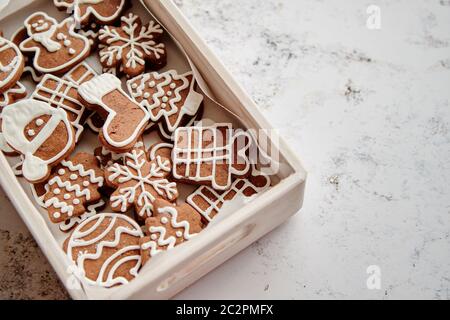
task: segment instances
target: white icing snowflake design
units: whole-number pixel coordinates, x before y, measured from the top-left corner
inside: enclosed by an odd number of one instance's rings
[[[161,65],[165,59],[166,53],[164,44],[158,41],[163,32],[161,26],[153,21],[150,21],[147,25],[143,26],[139,17],[131,13],[129,15],[121,17],[121,27],[106,26],[99,30],[99,40],[106,45],[100,52],[100,61],[104,67],[117,67],[121,64],[125,73],[131,75],[136,75],[142,73],[145,69],[145,60],[149,61],[155,65]]]

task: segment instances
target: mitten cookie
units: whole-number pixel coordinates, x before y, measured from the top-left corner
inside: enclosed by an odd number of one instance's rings
[[[78,93],[82,100],[92,109],[96,111],[106,120],[99,135],[100,141],[107,149],[119,153],[128,151],[134,146],[145,129],[149,119],[149,115],[147,110],[138,104],[125,93],[122,88],[120,79],[110,74],[102,74],[82,84],[79,88]]]
[[[236,198],[241,197],[247,198],[267,190],[270,186],[271,181],[270,177],[254,169],[253,170],[251,175],[247,178],[234,180],[229,190],[223,191],[217,191],[209,187],[205,186],[200,187],[190,195],[187,197],[186,202],[192,206],[195,210],[201,214],[204,222],[207,223],[211,221],[219,212],[225,202],[230,201]]]
[[[103,24],[112,24],[119,18],[122,11],[124,10],[126,1],[124,0],[92,0],[88,1],[84,0],[54,0],[55,6],[60,10],[72,13],[75,17],[75,21],[84,26],[91,21],[94,21]]]
[[[101,197],[98,189],[102,187],[104,182],[104,175],[95,156],[87,153],[78,153],[69,160],[63,160],[60,165],[56,166],[47,184],[48,190],[44,198],[44,203],[49,215],[50,220],[54,223],[60,223],[70,218],[80,216],[86,212],[86,204],[98,201]]]
[[[55,108],[44,102],[30,99],[26,99],[7,106],[3,109],[2,116],[2,131],[5,141],[15,150],[21,153],[24,157],[22,168],[23,175],[29,182],[36,183],[44,181],[50,174],[50,168],[56,165],[72,151],[75,145],[74,133],[73,128],[68,119],[67,114],[63,109]]]
[[[163,30],[161,26],[153,21],[150,21],[147,25],[142,25],[141,19],[136,15],[131,13],[126,16],[121,17],[121,27],[106,26],[100,29],[99,40],[102,44],[106,45],[100,52],[100,60],[103,66],[109,68],[113,67],[117,69],[121,66],[124,73],[131,77],[137,76],[145,71],[146,65],[153,70],[157,70],[165,66],[167,59],[165,45],[160,42],[163,34]]]
[[[159,199],[154,202],[154,216],[146,219],[145,226],[145,233],[149,235],[141,239],[141,252],[143,264],[160,252],[171,249],[177,245],[189,240],[202,231],[203,226],[200,215],[191,207],[187,204],[176,206],[164,200]]]
[[[159,122],[166,132],[172,133],[179,127],[184,125],[190,120],[197,115],[203,100],[203,96],[194,91],[195,81],[192,71],[184,74],[180,75],[174,70],[170,70],[163,73],[152,72],[144,74],[127,81],[128,90],[133,98],[148,110],[150,114],[150,119],[154,122]]]
[[[158,156],[153,160],[150,161],[144,147],[139,147],[132,150],[124,155],[124,166],[116,163],[105,169],[105,175],[107,184],[116,189],[110,198],[110,203],[113,211],[118,212],[126,212],[134,203],[137,219],[141,221],[152,215],[153,203],[156,199],[161,198],[171,201],[175,201],[178,196],[177,184],[168,180],[171,169],[169,159]]]
[[[140,248],[140,239],[143,235],[141,229],[134,220],[122,214],[100,213],[89,218],[76,227],[72,233],[66,240],[63,247],[69,259],[74,262],[77,269],[76,273],[81,277],[81,281],[91,285],[109,288],[118,285],[126,284],[136,276],[141,265]]]
[[[31,96],[32,99],[43,101],[55,108],[62,108],[67,114],[69,119],[75,130],[75,140],[77,143],[84,128],[82,124],[86,116],[86,109],[79,99],[78,96],[78,86],[71,82],[62,79],[50,74],[46,74],[38,85],[37,85],[35,90]]]
[[[17,46],[12,42],[0,36],[0,93],[2,93],[13,87],[20,78],[23,72],[24,67],[25,63],[24,57]]]
[[[248,175],[250,168],[249,161],[246,155],[250,141],[250,137],[246,132],[233,130],[231,124],[215,124],[214,126],[208,127],[196,127],[180,128],[175,131],[175,139],[173,153],[173,177],[186,182],[209,185],[216,190],[225,190],[230,188],[232,181],[232,175],[240,177]]]
[[[75,24],[73,18],[68,18],[59,23],[53,18],[42,12],[36,12],[24,21],[27,29],[28,38],[23,41],[20,45],[20,49],[24,52],[34,53],[33,66],[39,73],[49,73],[57,75],[63,74],[82,61],[89,55],[90,49],[89,40],[85,37],[74,32]]]

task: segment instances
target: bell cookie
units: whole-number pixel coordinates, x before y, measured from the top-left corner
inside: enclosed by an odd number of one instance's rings
[[[152,72],[140,75],[132,79],[127,81],[127,86],[131,96],[149,111],[151,120],[155,123],[160,123],[166,132],[173,133],[178,127],[183,126],[198,114],[201,105],[203,101],[203,96],[194,90],[195,84],[194,74],[190,72],[180,75],[174,70],[170,70],[163,73]]]
[[[104,207],[106,202],[102,199],[99,200],[99,201],[90,205],[88,205],[85,213],[79,216],[70,218],[67,220],[58,224],[59,228],[62,232],[66,232],[66,233],[70,231],[81,223],[85,220],[89,218],[98,213],[98,211]]]
[[[219,212],[225,202],[231,201],[238,197],[242,197],[247,198],[259,193],[266,191],[270,186],[271,182],[270,177],[254,169],[253,169],[252,174],[248,178],[238,179],[234,181],[229,189],[225,191],[217,191],[207,186],[201,186],[190,195],[187,197],[186,202],[192,206],[198,213],[200,213],[205,223],[209,223]]]
[[[86,204],[92,203],[102,199],[98,189],[102,187],[104,182],[104,175],[103,170],[99,167],[98,162],[95,156],[87,153],[79,153],[67,160],[63,160],[59,165],[55,167],[47,183],[48,187],[44,199],[44,203],[49,215],[50,220],[54,223],[59,223],[65,221],[70,218],[80,216],[86,212]]]
[[[54,0],[54,5],[60,10],[72,13],[75,18],[75,21],[82,26],[86,26],[90,22],[97,22],[101,24],[112,24],[118,19],[125,8],[126,0]]]
[[[231,186],[232,180],[232,176],[242,177],[247,175],[250,170],[249,160],[246,154],[251,140],[250,136],[246,133],[240,130],[233,130],[231,124],[218,124],[208,127],[186,127],[178,128],[175,132],[175,137],[173,153],[173,177],[183,182],[208,185],[217,190],[228,190]]]
[[[103,74],[84,83],[79,87],[78,92],[81,99],[88,106],[99,113],[106,120],[99,135],[100,142],[109,150],[120,153],[128,151],[132,149],[145,129],[149,119],[149,114],[147,110],[138,104],[125,93],[122,88],[120,79],[110,74]]]
[[[137,220],[143,221],[152,215],[154,201],[159,198],[165,199],[171,201],[175,201],[178,196],[177,184],[168,180],[171,170],[170,159],[158,156],[153,160],[149,160],[145,147],[137,147],[124,155],[124,165],[115,163],[105,169],[105,173],[106,183],[115,190],[110,197],[110,201],[111,207],[114,212],[126,212],[134,204]]]
[[[75,274],[79,276],[82,283],[89,285],[108,288],[120,285],[126,284],[137,276],[141,264],[140,249],[140,240],[143,235],[141,228],[134,220],[122,214],[104,213],[99,213],[85,220],[76,227],[64,243],[63,247],[68,257],[76,266]]]
[[[57,77],[48,73],[36,87],[36,88],[31,97],[33,99],[43,101],[55,108],[60,108],[66,111],[69,120],[76,131],[75,138],[76,143],[79,140],[80,136],[84,129],[82,123],[85,116],[86,109],[79,99],[78,96],[78,86],[73,83]]]
[[[23,72],[25,65],[25,61],[24,57],[17,46],[12,42],[0,36],[0,93],[3,93],[9,89],[13,87],[20,78]]]
[[[154,216],[146,219],[145,226],[145,233],[149,235],[141,239],[141,253],[143,266],[154,256],[166,250],[169,250],[178,245],[189,240],[202,231],[203,227],[201,220],[201,216],[191,207],[187,204],[176,206],[164,200],[159,199],[154,202]]]
[[[50,174],[50,168],[56,165],[63,159],[69,155],[75,146],[75,134],[72,126],[68,119],[67,114],[63,109],[55,108],[44,102],[31,99],[25,99],[10,105],[4,108],[2,114],[2,133],[5,140],[12,148],[22,154],[24,158],[22,166],[22,171],[23,175],[29,182],[34,183],[45,181]]]
[[[131,77],[137,76],[145,71],[146,66],[154,70],[157,70],[165,66],[167,61],[167,55],[165,46],[161,41],[163,34],[163,30],[161,26],[152,20],[148,24],[143,25],[140,18],[136,15],[131,13],[121,17],[121,27],[105,26],[99,31],[99,41],[107,46],[100,50],[100,61],[103,67],[109,68],[113,67],[117,69],[121,66],[124,73]]]
[[[73,18],[68,18],[59,23],[53,18],[42,12],[36,12],[25,20],[25,25],[27,29],[28,38],[21,42],[20,49],[26,53],[34,53],[33,64],[34,69],[39,72],[45,74],[49,73],[57,75],[61,75],[66,72],[85,59],[90,54],[90,47],[89,40],[85,37],[74,32],[75,24]]]

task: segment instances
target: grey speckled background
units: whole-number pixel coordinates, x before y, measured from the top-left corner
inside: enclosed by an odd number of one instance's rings
[[[300,214],[235,257],[180,294],[178,298],[284,298],[291,299],[314,298],[371,298],[376,299],[409,298],[450,299],[450,293],[450,137],[450,0],[349,1],[273,0],[176,0],[177,4],[233,74],[256,101],[266,115],[299,154],[310,173],[304,207]],[[66,296],[24,227],[7,223],[16,214],[1,192],[2,219],[0,269],[0,298],[62,298]],[[368,30],[366,9],[372,3],[381,8],[381,30]],[[371,264],[381,269],[381,286],[379,290],[368,290],[366,269]]]

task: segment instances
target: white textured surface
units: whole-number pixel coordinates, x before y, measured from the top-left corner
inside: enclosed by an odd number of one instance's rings
[[[282,298],[290,299],[321,298],[450,298],[450,145],[450,1],[367,1],[249,0],[175,0],[179,6],[229,69],[261,107],[266,115],[300,155],[309,174],[304,207],[300,214],[223,265],[180,294],[177,298],[197,299]],[[17,223],[14,211],[1,191],[2,229],[8,229],[8,235],[23,230]],[[381,7],[381,30],[371,31],[366,28],[366,8],[370,3]],[[382,273],[381,290],[368,290],[366,286],[366,267],[378,264]]]

